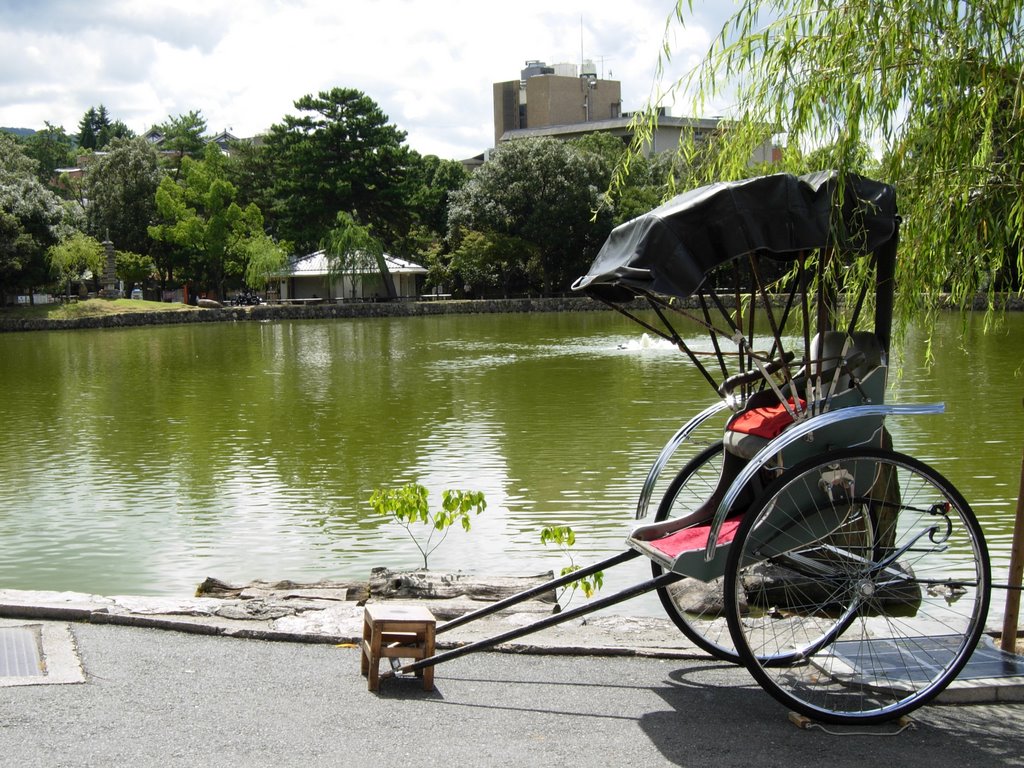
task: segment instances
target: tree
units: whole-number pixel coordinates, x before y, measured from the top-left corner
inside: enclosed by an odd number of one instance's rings
[[[287,263],[287,250],[264,233],[254,233],[249,237],[244,239],[240,246],[243,257],[244,267],[243,278],[246,285],[255,288],[265,288],[275,275],[279,275]]]
[[[233,143],[225,164],[226,179],[235,186],[240,204],[255,203],[264,214],[266,229],[271,232],[278,232],[275,216],[276,203],[273,193],[273,183],[279,167],[264,141],[239,141]]]
[[[442,236],[448,231],[448,207],[452,193],[464,186],[470,175],[463,164],[458,161],[441,159],[434,155],[421,156],[413,151],[411,164],[412,190],[409,200],[409,205],[415,214],[418,222],[433,233]]]
[[[405,143],[405,133],[388,123],[388,117],[372,99],[355,89],[336,88],[316,96],[306,95],[294,103],[301,116],[286,116],[283,123],[272,126],[265,142],[265,154],[272,160],[273,169],[267,178],[271,185],[273,231],[279,239],[290,241],[302,252],[313,251],[334,224],[339,211],[348,212],[360,225],[373,227],[386,249],[391,249],[407,233],[413,217],[408,207],[411,154]]]
[[[85,113],[79,123],[79,129],[77,137],[78,144],[82,149],[93,150],[97,148],[98,139],[97,135],[101,127],[98,124],[98,115],[95,107],[90,107]]]
[[[79,123],[79,132],[77,136],[77,145],[83,149],[98,151],[104,149],[115,139],[133,138],[134,134],[121,120],[112,121],[105,106],[101,104],[97,107],[90,107],[84,114]]]
[[[157,223],[147,230],[153,238],[176,247],[188,256],[186,275],[220,297],[224,297],[228,280],[242,278],[246,273],[247,263],[255,248],[254,241],[264,249],[263,217],[258,207],[251,203],[243,208],[235,200],[237,194],[234,186],[225,177],[225,158],[215,144],[208,144],[201,161],[187,156],[182,159],[179,180],[166,176],[161,180],[156,193]],[[265,256],[265,251],[261,250],[258,255]]]
[[[336,225],[332,228],[322,243],[328,260],[329,278],[331,282],[340,277],[349,276],[354,298],[356,275],[365,274],[368,270],[377,269],[380,273],[388,294],[388,298],[395,298],[397,294],[393,281],[384,260],[384,250],[382,244],[371,232],[369,227],[359,225],[352,216],[342,211],[336,216]]]
[[[978,290],[993,291],[1008,280],[1018,293],[1024,262],[1024,140],[1024,11],[1019,0],[981,0],[977,2],[896,0],[886,4],[863,0],[825,5],[815,0],[744,0],[695,69],[668,90],[692,90],[696,114],[717,98],[734,101],[737,122],[725,131],[713,159],[688,181],[692,183],[749,175],[748,160],[755,146],[774,133],[787,142],[786,162],[799,165],[808,152],[831,146],[828,156],[842,174],[857,170],[866,143],[880,156],[878,175],[896,186],[903,225],[897,270],[899,314],[904,320],[935,306],[935,295],[948,289],[959,306],[969,306]],[[635,153],[657,118],[653,106],[638,123]],[[675,14],[680,23],[692,8],[692,0],[677,0]],[[666,36],[662,66],[671,58],[671,42]],[[684,156],[697,150],[691,141],[680,149]],[[628,169],[628,162],[620,166],[618,181]]]
[[[128,251],[116,250],[115,255],[115,269],[116,275],[127,286],[141,285],[150,280],[156,271],[155,261],[150,256]]]
[[[42,183],[49,184],[53,181],[56,169],[69,166],[74,162],[74,155],[72,149],[72,138],[68,136],[62,127],[56,127],[45,121],[45,129],[37,131],[25,140],[25,154],[37,162],[37,176]]]
[[[39,181],[36,162],[25,155],[14,136],[0,131],[0,294],[11,290],[30,289],[50,283],[52,276],[46,254],[48,248],[69,232],[77,223],[76,214],[80,212],[72,203],[65,204]]]
[[[161,145],[162,149],[173,153],[172,165],[179,170],[184,156],[201,156],[206,142],[207,123],[200,111],[193,110],[186,114],[182,114],[175,117],[169,116],[168,120],[155,127],[164,136]]]
[[[669,153],[661,153],[650,158],[642,155],[631,159],[630,173],[620,185],[611,190],[606,201],[612,208],[612,224],[617,225],[645,213],[658,205],[671,194],[673,178],[679,174],[680,161]],[[597,156],[610,179],[615,169],[627,159],[628,147],[621,139],[606,133],[597,132],[585,135],[571,142],[579,151]]]
[[[409,192],[407,207],[413,222],[406,234],[391,243],[391,252],[405,256],[413,256],[419,261],[432,254],[438,255],[447,253],[446,235],[448,230],[447,215],[452,193],[463,186],[469,177],[469,173],[461,162],[441,159],[433,155],[421,156],[413,150],[411,157]]]
[[[47,254],[51,267],[70,295],[72,282],[81,280],[87,270],[97,277],[103,270],[105,258],[104,249],[100,242],[81,232],[74,232],[49,248]]]
[[[537,259],[536,247],[512,235],[467,231],[460,237],[458,245],[451,253],[447,267],[449,271],[446,275],[435,278],[439,282],[445,282],[451,273],[459,276],[467,293],[476,293],[488,287],[499,288],[506,299],[517,285],[522,285],[527,274],[533,269]]]
[[[411,483],[396,489],[377,489],[370,495],[369,504],[377,514],[390,517],[406,530],[422,557],[424,570],[428,568],[428,557],[446,538],[452,526],[458,523],[465,532],[471,529],[471,513],[478,515],[487,508],[484,492],[448,489],[442,492],[442,504],[439,510],[431,511],[428,500],[429,492],[425,487],[417,483]],[[418,523],[424,525],[430,530],[425,540],[418,538],[412,528]],[[434,537],[438,532],[440,536],[435,542]]]
[[[463,233],[471,231],[517,238],[530,246],[521,254],[520,265],[532,285],[545,293],[568,290],[573,279],[584,272],[610,231],[611,213],[602,193],[609,181],[609,170],[599,157],[554,139],[542,138],[510,142],[499,147],[488,162],[473,175],[462,189],[453,193],[449,214],[450,237],[453,249],[458,249]]]
[[[115,140],[111,145],[109,153],[93,162],[86,171],[84,188],[89,204],[87,211],[87,231],[99,239],[109,239],[120,249],[142,254],[149,254],[153,248],[148,229],[155,221],[156,213],[155,194],[161,178],[155,150],[144,138]]]

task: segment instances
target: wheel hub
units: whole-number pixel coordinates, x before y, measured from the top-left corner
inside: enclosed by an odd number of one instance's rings
[[[862,579],[857,585],[857,594],[866,600],[874,597],[874,583],[868,579]]]
[[[859,582],[856,588],[857,594],[864,599],[868,599],[874,596],[876,589],[875,585],[871,580],[865,579]]]

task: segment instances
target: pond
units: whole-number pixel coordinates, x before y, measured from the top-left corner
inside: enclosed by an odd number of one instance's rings
[[[584,565],[622,550],[647,470],[675,428],[714,399],[708,385],[677,351],[642,342],[639,327],[611,312],[185,325],[136,329],[0,334],[0,476],[5,480],[0,520],[5,556],[0,564],[0,584],[7,588],[84,591],[102,594],[189,595],[207,575],[230,581],[364,579],[373,566],[415,567],[422,561],[404,530],[372,514],[366,501],[373,489],[419,480],[437,504],[443,488],[483,489],[489,505],[468,533],[455,529],[430,558],[429,567],[498,575],[556,571],[570,562],[565,554],[540,543],[540,529],[547,524],[569,524],[578,532],[573,558]],[[889,378],[892,401],[946,402],[946,414],[889,420],[897,448],[934,465],[960,488],[982,519],[993,553],[997,582],[1005,576],[1020,469],[1024,420],[1024,316],[1014,314],[988,335],[981,332],[981,318],[941,317],[931,367],[925,366],[923,334],[911,329],[902,346],[902,372]],[[634,561],[608,577],[606,590],[638,581],[649,571],[646,562]],[[633,612],[660,613],[655,599],[631,602]]]

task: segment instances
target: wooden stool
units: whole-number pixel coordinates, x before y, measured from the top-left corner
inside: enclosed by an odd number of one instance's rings
[[[423,659],[435,654],[435,617],[427,608],[413,605],[391,605],[380,603],[365,606],[361,660],[361,673],[368,678],[368,690],[377,692],[379,685],[379,663],[382,658],[400,658]],[[421,676],[424,690],[433,690],[433,667],[429,666],[417,672],[417,676]]]

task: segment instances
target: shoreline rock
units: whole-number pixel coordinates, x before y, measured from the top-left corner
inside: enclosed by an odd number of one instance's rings
[[[226,585],[220,596],[191,597],[102,596],[71,592],[0,590],[0,619],[108,624],[238,638],[318,644],[355,645],[361,642],[364,600],[339,599],[341,591],[318,584],[302,585],[291,582],[276,582],[269,586],[282,587],[278,592],[254,585]],[[493,648],[498,652],[549,654],[634,655],[667,658],[700,658],[705,655],[688,641],[668,619],[600,614],[589,614],[585,620],[556,625]],[[453,648],[485,638],[493,638],[552,614],[553,604],[533,600],[454,629],[438,638],[438,650]],[[441,623],[487,604],[483,601],[460,597],[417,600],[396,600],[388,602],[426,604]],[[344,586],[346,599],[359,591]]]

